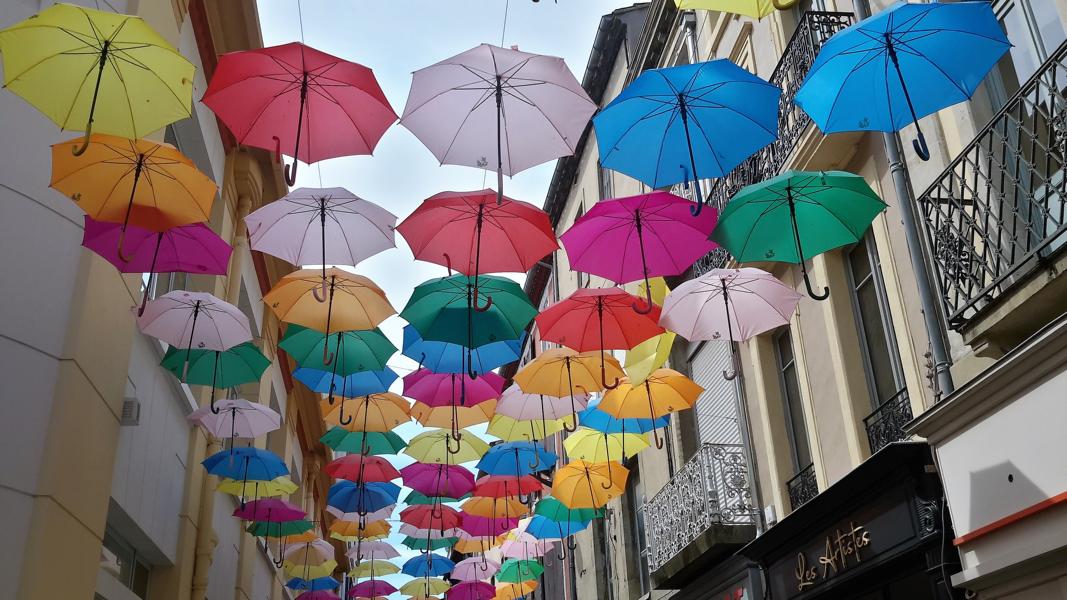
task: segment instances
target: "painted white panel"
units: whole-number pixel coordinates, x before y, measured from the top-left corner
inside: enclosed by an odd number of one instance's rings
[[[690,364],[692,379],[705,390],[695,405],[700,441],[704,443],[729,444],[741,444],[741,437],[734,382],[726,380],[722,374],[724,370],[731,370],[731,357],[729,344],[720,342],[708,342],[693,359]]]
[[[241,521],[232,517],[236,504],[231,496],[216,493],[213,518],[215,528],[218,538],[218,544],[213,553],[209,576],[207,597],[212,599],[233,598],[235,593],[239,556],[239,541],[242,534]]]
[[[254,564],[251,600],[271,600],[273,592],[274,583],[273,578],[273,567],[270,563],[266,555],[261,552],[257,552]]]

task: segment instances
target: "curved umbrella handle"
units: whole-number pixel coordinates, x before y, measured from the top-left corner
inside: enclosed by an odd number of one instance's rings
[[[560,552],[556,553],[556,558],[561,561],[566,560],[567,556],[567,543],[560,543]]]
[[[572,422],[569,424],[565,421],[563,425],[563,431],[568,433],[572,433],[576,431],[578,427],[578,417],[576,412],[572,412]]]
[[[572,551],[576,549],[577,545],[577,543],[573,541],[573,536],[571,536],[567,538],[566,543],[567,548]]]
[[[697,201],[694,206],[690,206],[689,209],[692,216],[695,217],[699,216],[701,213],[704,205],[703,201]]]
[[[798,0],[792,0],[788,2],[783,2],[780,0],[772,0],[772,4],[774,8],[780,11],[788,10],[798,4]]]
[[[444,258],[446,262],[446,268],[448,272],[448,276],[451,277],[453,271],[452,262],[450,257],[448,253],[443,253]]]
[[[524,497],[522,493],[516,495],[516,497],[520,503],[528,505],[532,498],[532,494],[528,494]]]
[[[726,370],[722,370],[722,375],[725,380],[730,381],[734,380],[737,377],[738,373],[736,369]]]
[[[802,270],[804,283],[808,294],[812,299],[819,301],[826,300],[829,296],[830,291],[828,287],[824,286],[823,291],[821,294],[815,292],[811,283],[806,267],[803,267]]]
[[[654,305],[651,293],[651,288],[646,278],[646,296],[644,300],[645,306],[643,307],[637,302],[632,303],[632,307],[635,312],[642,315],[649,314],[652,310]]]
[[[533,463],[527,463],[528,468],[535,472],[540,469],[537,468],[541,466],[540,460],[535,453],[535,458]]]
[[[327,289],[328,285],[327,280],[324,275],[321,285],[312,288],[313,297],[320,303],[325,303],[327,300]]]
[[[77,157],[83,155],[89,146],[90,144],[90,137],[92,132],[93,122],[92,116],[90,116],[85,130],[85,134],[82,143],[79,147],[72,148],[72,154]]]
[[[610,469],[610,462],[608,465],[608,473],[609,477],[607,485],[601,482],[601,488],[605,490],[610,490],[614,488],[613,479],[613,475]]]
[[[912,139],[913,148],[922,161],[929,161],[930,157],[929,149],[924,135],[921,130],[918,130],[917,139]]]
[[[341,397],[340,407],[339,422],[342,426],[351,424],[353,420],[353,416],[348,415],[346,420],[344,412],[344,403],[345,399]],[[369,410],[368,406],[365,410]]]
[[[618,377],[615,377],[613,383],[609,385],[606,381],[606,372],[602,365],[602,375],[601,382],[606,390],[611,390],[615,389],[620,385],[621,381]]]
[[[455,438],[451,435],[445,437],[446,447],[446,451],[450,454],[457,454],[462,450],[462,446],[459,440]],[[455,448],[453,450],[452,441],[454,438],[456,442]],[[459,437],[462,437],[461,433]]]
[[[215,400],[216,396],[216,389],[213,385],[211,392],[210,401],[210,409],[212,413],[217,415],[221,413],[221,409],[217,408]]]
[[[475,287],[474,293],[474,310],[481,313],[487,312],[491,308],[493,304],[493,300],[491,296],[487,295],[486,298],[486,305],[478,305],[478,291]]]
[[[134,256],[129,256],[125,254],[123,247],[126,235],[126,225],[124,224],[120,231],[120,236],[117,245],[117,253],[119,257],[123,262],[128,263],[133,260]]]
[[[333,363],[335,356],[334,352],[329,351],[328,344],[324,344],[323,357],[323,365],[328,366]]]
[[[291,187],[295,184],[296,180],[297,168],[298,161],[294,158],[293,163],[284,165],[284,169],[285,179],[286,183]]]
[[[657,449],[663,449],[664,445],[664,440],[659,436],[658,432],[658,428],[653,428],[654,439],[655,445]]]

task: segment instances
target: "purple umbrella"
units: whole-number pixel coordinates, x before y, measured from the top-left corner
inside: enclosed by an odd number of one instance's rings
[[[152,336],[178,348],[186,349],[186,369],[192,348],[222,351],[253,339],[248,318],[235,306],[206,293],[177,290],[168,293],[147,303],[144,313],[137,318],[137,324],[142,333]]]
[[[712,340],[743,341],[774,328],[788,323],[802,296],[767,272],[753,268],[714,269],[699,277],[682,283],[665,297],[660,324],[691,341]],[[725,379],[733,379],[739,371],[736,350],[731,342],[734,372],[723,372]]]
[[[397,592],[397,588],[384,580],[373,580],[364,581],[350,588],[347,594],[349,598],[363,597],[368,598],[372,598],[382,596],[387,596]]]
[[[268,406],[242,399],[225,399],[215,403],[214,411],[210,405],[202,406],[195,410],[187,417],[188,421],[197,425],[216,439],[221,439],[227,436],[231,438],[231,448],[234,438],[256,438],[278,429],[281,424],[281,416]]]
[[[646,289],[645,307],[633,306],[644,315],[652,309],[651,288],[647,282],[650,277],[680,275],[697,260],[719,246],[708,239],[717,222],[717,211],[713,209],[703,212],[695,218],[691,216],[692,201],[661,191],[599,202],[560,236],[573,270],[594,274],[620,284],[644,279]]]
[[[283,523],[305,519],[306,512],[297,505],[275,498],[266,498],[248,502],[234,511],[233,516],[242,520],[275,523]]]
[[[475,481],[474,475],[469,469],[457,465],[414,463],[400,469],[404,485],[424,495],[431,497],[443,496],[451,498],[459,498],[469,493],[474,489]]]
[[[160,233],[132,225],[126,225],[123,253],[118,253],[119,241],[123,234],[121,224],[97,221],[86,215],[84,221],[83,246],[91,250],[112,264],[122,273],[149,273],[150,277],[147,283],[138,315],[143,315],[154,273],[183,272],[197,274],[225,275],[233,248],[203,223],[175,227]]]
[[[467,581],[458,584],[449,589],[445,594],[446,600],[490,600],[495,597],[496,590],[494,586],[488,583],[479,581]]]
[[[498,536],[517,526],[519,521],[519,517],[481,517],[463,512],[461,528],[472,536]]]
[[[420,139],[441,163],[495,169],[498,175],[497,202],[502,200],[503,178],[558,157],[571,155],[596,107],[561,58],[534,54],[483,44],[472,49],[415,72],[401,123]],[[495,166],[489,163],[495,156]]]

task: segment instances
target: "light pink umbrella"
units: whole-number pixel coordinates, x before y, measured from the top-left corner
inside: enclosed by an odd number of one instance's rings
[[[148,302],[143,313],[137,319],[138,326],[143,333],[161,340],[172,346],[187,349],[186,368],[192,348],[222,351],[253,339],[248,318],[235,306],[207,293],[176,290]]]
[[[502,393],[496,407],[496,413],[510,417],[514,419],[526,421],[540,419],[543,425],[545,421],[566,417],[573,414],[574,409],[583,410],[587,407],[589,395],[585,393],[576,393],[573,406],[570,397],[564,398],[540,394],[524,393],[517,384],[513,384]]]
[[[365,522],[371,522],[389,519],[396,507],[396,504],[391,504],[376,511],[367,513],[362,515],[357,512],[345,512],[335,506],[327,505],[326,511],[341,521],[357,521],[362,519]]]
[[[399,557],[400,553],[389,543],[381,541],[362,541],[351,547],[345,555],[350,559],[357,562],[364,560],[391,559]]]
[[[555,547],[553,543],[546,541],[538,540],[529,534],[522,532],[516,532],[511,539],[504,541],[500,548],[502,556],[506,558],[514,558],[525,559],[542,556]]]
[[[452,570],[450,577],[458,581],[487,581],[493,577],[500,569],[500,563],[480,557],[471,557],[458,562]]]
[[[555,158],[572,154],[596,106],[561,58],[534,54],[484,44],[415,72],[401,123],[420,139],[442,164],[463,165],[498,171],[498,204],[503,190],[503,178]]]
[[[334,558],[335,552],[334,546],[322,539],[316,539],[308,542],[292,543],[284,545],[282,551],[283,558],[298,557],[313,553],[318,557],[324,559]]]
[[[443,530],[437,528],[423,529],[407,523],[402,523],[399,529],[399,534],[415,538],[428,539],[435,540],[458,537],[460,530],[455,528],[447,528]]]
[[[397,217],[382,207],[362,199],[344,188],[299,188],[251,213],[245,218],[252,249],[278,257],[294,265],[323,264],[323,282],[326,278],[325,271],[327,265],[356,265],[367,258],[395,246],[395,230]]]
[[[226,437],[235,438],[256,438],[278,429],[281,424],[281,418],[279,414],[267,406],[242,399],[226,399],[215,402],[216,414],[209,405],[201,406],[186,418],[192,423],[199,426],[213,437],[219,439]]]
[[[708,340],[743,341],[774,328],[787,324],[802,296],[767,272],[753,268],[714,269],[699,277],[682,283],[666,296],[660,320],[661,325],[691,341]],[[738,371],[736,350],[731,343],[735,371],[722,373],[728,379],[734,379]]]

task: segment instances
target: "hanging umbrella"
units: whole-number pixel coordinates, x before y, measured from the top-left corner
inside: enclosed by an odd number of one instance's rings
[[[316,539],[311,541],[298,543],[290,543],[283,546],[282,554],[284,558],[298,557],[303,554],[315,556],[322,561],[332,559],[335,555],[335,549],[330,543],[320,539]]]
[[[291,536],[305,533],[314,529],[314,524],[306,520],[294,520],[283,522],[253,521],[245,531],[257,537],[272,537],[278,540],[278,550],[276,555],[280,555],[280,548],[284,545],[286,538]],[[277,561],[275,566],[282,567],[281,561]]]
[[[323,272],[321,293],[315,296],[324,303],[327,282],[326,273],[327,265],[356,265],[370,257],[395,246],[395,229],[397,217],[383,208],[360,198],[343,188],[299,188],[251,213],[245,219],[252,249],[272,255],[297,266],[321,262]]]
[[[314,591],[323,591],[338,588],[341,583],[331,577],[323,577],[310,580],[294,577],[287,581],[285,585],[288,589]]]
[[[765,271],[752,268],[736,269],[714,269],[703,275],[679,285],[665,300],[661,321],[664,326],[679,333],[689,341],[712,340],[743,341],[780,326],[787,325],[802,296]],[[733,357],[733,372],[723,372],[724,378],[733,379],[740,370],[735,346],[731,343],[731,353]]]
[[[535,419],[523,420],[516,419],[502,414],[495,414],[489,422],[487,433],[508,442],[531,441],[542,440],[565,430],[573,430],[576,420],[569,414],[561,418],[543,420],[539,417]]]
[[[356,483],[371,482],[386,482],[400,478],[400,474],[392,464],[384,458],[359,454],[349,454],[335,459],[323,467],[323,472],[336,479],[345,479]]]
[[[379,596],[388,596],[395,593],[399,590],[389,583],[381,580],[369,580],[357,584],[350,589],[348,593],[348,597],[364,597],[371,598]]]
[[[532,557],[538,557],[542,556],[555,547],[550,541],[539,540],[524,532],[517,532],[513,531],[506,535],[500,547],[501,555],[505,558],[511,558],[528,559]]]
[[[542,428],[547,430],[547,421],[570,418],[564,421],[565,425],[574,425],[577,418],[577,411],[585,408],[588,401],[588,394],[580,393],[577,398],[570,399],[541,393],[526,393],[517,385],[513,385],[503,392],[497,405],[497,416],[506,416],[519,421],[527,421],[540,419]],[[536,438],[541,440],[544,436]]]
[[[274,498],[267,498],[247,502],[244,506],[237,508],[233,513],[234,517],[242,520],[275,523],[301,520],[306,517],[305,511],[300,507],[288,502]]]
[[[456,465],[414,463],[399,470],[403,477],[405,486],[434,499],[439,505],[442,498],[459,498],[471,492],[474,487],[474,475],[469,469]]]
[[[447,506],[417,505],[408,507],[401,511],[400,518],[402,522],[421,529],[430,529],[447,530],[459,527],[461,519],[459,511]]]
[[[424,555],[416,556],[405,562],[401,570],[402,573],[413,577],[439,577],[447,575],[453,570],[455,563],[446,557],[431,553]]]
[[[473,515],[463,515],[462,529],[471,535],[478,536],[498,536],[517,526],[519,519],[517,516],[513,517],[504,516],[492,517],[481,517]]]
[[[403,394],[408,397],[432,407],[451,406],[460,404],[461,400],[465,400],[464,404],[470,406],[486,401],[500,398],[505,381],[501,376],[491,372],[482,374],[475,380],[464,383],[464,376],[450,373],[434,373],[427,369],[419,369],[405,376]],[[465,392],[461,390],[461,384],[466,386]]]
[[[472,536],[464,531],[460,530],[460,534],[456,542],[453,547],[453,551],[462,554],[482,553],[481,557],[477,559],[479,563],[483,563],[487,565],[494,563],[485,557],[485,553],[497,547],[499,544],[495,538],[489,538],[476,536]]]
[[[415,596],[419,595],[424,596],[437,595],[442,594],[447,592],[451,586],[449,582],[439,579],[424,577],[407,582],[398,590],[403,594],[409,596]]]
[[[400,568],[396,565],[385,560],[371,559],[361,563],[348,573],[355,579],[368,578],[376,578],[400,573]]]
[[[313,591],[306,591],[300,594],[296,598],[296,600],[340,600],[340,597],[334,592],[326,590],[315,590]]]
[[[345,376],[364,371],[381,371],[387,368],[387,361],[398,350],[378,328],[355,331],[338,331],[327,336],[319,331],[298,325],[289,325],[282,339],[278,345],[292,357],[299,367],[331,372],[336,375]],[[328,364],[324,363],[325,357],[334,356],[335,360]]]
[[[474,278],[474,295],[479,293],[479,275],[483,273],[525,272],[559,247],[548,214],[531,204],[504,197],[494,203],[495,192],[487,189],[475,192],[442,192],[426,200],[397,227],[411,248],[416,259],[442,265]],[[492,297],[486,297],[486,306],[478,305],[479,311],[485,311],[492,302]]]
[[[588,528],[590,521],[555,521],[539,514],[519,525],[523,531],[538,540],[547,541],[560,541],[559,552],[556,557],[560,560],[565,560],[567,555],[567,549],[572,551],[577,547],[572,536]]]
[[[289,470],[281,459],[276,455],[269,451],[251,447],[240,447],[230,450],[224,450],[210,456],[203,460],[202,464],[209,474],[232,479],[269,481],[281,476],[289,474]]]
[[[784,2],[780,0],[675,0],[678,10],[703,10],[736,14],[761,19],[773,13],[775,9],[780,10],[787,10],[797,4],[795,0]]]
[[[618,388],[608,391],[597,408],[615,417],[624,418],[655,419],[682,410],[692,408],[704,389],[684,375],[671,369],[661,368],[654,372],[639,386],[632,386],[626,379]],[[658,430],[654,429],[653,434],[657,448],[662,449],[663,441],[658,434]]]
[[[844,131],[898,131],[909,124],[915,124],[918,136],[912,146],[923,161],[929,159],[929,150],[918,122],[920,118],[968,99],[1011,46],[988,2],[944,2],[916,3],[898,2],[892,6],[837,33],[824,43],[794,100],[825,133]]]
[[[620,462],[637,454],[649,446],[646,435],[631,433],[606,433],[583,427],[579,427],[577,431],[565,439],[563,445],[569,458],[595,463],[614,461]]]
[[[328,404],[333,404],[333,393],[350,398],[388,392],[393,382],[399,377],[392,369],[388,367],[380,371],[363,371],[344,376],[337,375],[332,371],[327,371],[305,368],[298,368],[293,371],[293,377],[305,385],[314,392],[328,395]]]
[[[451,428],[458,436],[460,430],[482,423],[488,423],[495,413],[496,400],[489,400],[472,406],[444,407],[430,407],[420,402],[415,402],[411,408],[411,417],[425,427],[440,428]]]
[[[245,384],[259,381],[271,362],[252,342],[245,342],[223,351],[200,349],[184,349],[173,347],[168,348],[160,364],[180,379],[184,378],[185,383],[195,385],[209,385],[212,390],[211,398],[212,412],[218,413],[215,403],[215,389],[220,388],[233,388]]]
[[[583,288],[576,291],[567,298],[552,305],[535,318],[542,340],[556,342],[579,352],[599,350],[601,359],[600,389],[612,389],[618,385],[618,377],[609,385],[607,378],[607,363],[604,352],[608,349],[624,350],[665,331],[657,323],[660,311],[656,306],[646,313],[638,313],[632,310],[633,305],[638,299],[618,288],[588,289]]]
[[[483,560],[482,558],[472,557],[463,560],[455,564],[451,574],[451,578],[460,582],[467,581],[486,581],[494,577],[500,568],[500,563],[490,560]]]
[[[441,495],[434,496],[421,493],[417,491],[412,491],[407,494],[402,502],[413,505],[422,504],[454,503],[470,497],[469,493],[463,495],[457,498]]]
[[[407,536],[402,540],[401,544],[408,548],[422,552],[427,552],[449,548],[458,541],[456,537],[447,537],[439,539],[429,539],[425,536]]]
[[[684,182],[699,182],[701,178],[722,178],[751,155],[777,138],[780,89],[725,59],[644,71],[593,119],[602,165],[635,178],[653,188],[661,188]],[[696,187],[698,202],[691,213],[699,215],[703,200],[698,183]]]
[[[271,480],[261,481],[262,480],[244,481],[239,479],[223,478],[216,487],[217,491],[239,497],[251,497],[255,499],[267,497],[289,496],[297,491],[298,487],[288,476],[280,476]]]
[[[490,475],[505,475],[520,476],[550,469],[556,464],[557,456],[532,442],[504,442],[491,447],[478,463],[478,469]]]
[[[294,159],[310,163],[334,157],[371,154],[382,135],[396,121],[397,117],[370,69],[295,42],[277,46],[228,53],[221,57],[202,101],[226,124],[240,144],[274,151],[280,155],[282,148],[292,147]],[[295,183],[297,162],[285,167],[286,181],[290,187]]]
[[[567,251],[571,270],[594,274],[619,284],[640,280],[645,283],[646,297],[643,305],[634,305],[634,310],[644,313],[650,311],[654,303],[649,282],[650,277],[681,275],[699,259],[716,248],[717,244],[708,239],[717,222],[717,211],[713,209],[694,218],[689,217],[693,202],[666,192],[658,191],[630,197],[599,201],[559,237]]]
[[[606,380],[617,380],[625,375],[619,363],[614,357],[601,354],[603,362],[603,377],[598,373],[599,361],[596,354],[591,352],[578,352],[569,348],[553,348],[544,351],[517,371],[514,377],[515,382],[523,392],[556,397],[569,397],[571,401],[571,413],[575,414],[584,407],[588,400],[588,394],[604,390]],[[576,388],[582,400],[575,399]]]
[[[610,500],[623,494],[626,479],[630,471],[617,462],[591,463],[580,460],[575,460],[558,469],[553,479],[553,494],[566,506],[572,508],[598,508],[606,505]]]
[[[478,437],[466,431],[462,431],[455,451],[450,451],[450,432],[446,430],[432,430],[422,432],[411,439],[404,453],[421,463],[446,464],[457,464],[477,460],[488,451],[488,445]]]
[[[357,563],[363,560],[374,559],[388,559],[397,558],[401,555],[392,545],[386,542],[376,542],[364,541],[348,549],[346,556]]]
[[[358,512],[344,512],[339,508],[327,505],[326,512],[343,521],[357,521],[361,519],[368,522],[387,520],[391,519],[397,504],[392,504],[382,508],[362,515]]]
[[[401,123],[419,138],[441,163],[495,169],[497,173],[498,202],[502,202],[503,178],[552,159],[573,154],[590,117],[597,110],[595,105],[561,58],[532,54],[485,44],[481,45],[415,72]]]
[[[460,344],[445,342],[424,340],[414,327],[408,325],[403,328],[403,354],[419,363],[419,368],[425,368],[436,373],[468,373],[467,361],[470,361],[470,369],[477,374],[483,374],[518,360],[526,337],[525,331],[516,339],[493,342],[473,348],[467,348]]]
[[[546,496],[539,500],[535,507],[534,511],[535,515],[542,516],[557,522],[588,522],[594,519],[603,517],[605,513],[604,509],[596,508],[569,508],[553,496]]]
[[[644,341],[627,351],[625,356],[624,367],[627,375],[633,384],[638,384],[644,381],[651,372],[665,365],[669,357],[676,336],[675,332],[669,330],[659,335]],[[643,284],[639,285],[645,290],[646,295],[650,295],[654,303],[662,307],[665,298],[669,291],[665,282],[662,278],[653,278],[648,285]],[[661,311],[661,321],[663,320]]]
[[[320,408],[323,414],[323,419],[327,424],[340,426],[349,431],[376,432],[384,432],[389,431],[410,420],[408,403],[403,397],[387,392],[371,394],[356,399],[342,398],[332,406],[326,400],[320,401]],[[346,417],[345,413],[346,405],[353,408]]]
[[[461,510],[465,513],[473,516],[494,518],[499,514],[521,517],[527,516],[528,509],[526,505],[511,497],[498,498],[476,497],[472,497],[464,502],[461,506]]]
[[[713,235],[739,262],[768,261],[800,264],[809,297],[822,301],[830,294],[827,287],[820,296],[813,291],[805,261],[828,250],[855,243],[861,239],[874,218],[885,209],[886,205],[860,176],[840,171],[816,172],[788,171],[778,176],[744,188],[729,203]]]
[[[149,279],[144,285],[144,292],[138,315],[143,314],[155,274],[178,272],[201,274],[226,275],[232,248],[208,227],[202,223],[173,227],[164,231],[157,232],[134,225],[126,225],[125,242],[121,224],[93,220],[89,215],[85,215],[82,245],[107,260],[121,273],[149,273]]]
[[[390,431],[384,432],[364,432],[360,431],[350,432],[339,426],[334,426],[319,439],[325,444],[335,451],[351,453],[359,453],[371,455],[381,455],[398,454],[406,447],[406,443],[395,433]]]
[[[533,593],[538,587],[537,581],[529,580],[526,581],[497,585],[495,589],[496,593],[493,600],[515,600],[526,596]],[[536,561],[530,561],[536,564]]]
[[[536,579],[544,573],[544,569],[536,560],[510,559],[501,564],[501,568],[496,577],[497,581],[512,583],[516,583],[528,581]]]
[[[335,539],[346,542],[353,542],[363,538],[372,537],[389,534],[392,528],[390,523],[386,520],[370,521],[363,519],[349,521],[335,520],[329,527],[330,536]]]
[[[486,475],[478,479],[472,492],[473,497],[505,498],[513,496],[518,498],[522,501],[521,496],[539,492],[544,489],[544,484],[534,476],[530,475],[515,476],[511,475]]]
[[[440,540],[455,538],[458,534],[459,529],[453,528],[447,528],[443,529],[436,527],[423,528],[406,523],[402,523],[399,530],[400,534],[419,539]]]
[[[337,508],[347,513],[358,513],[365,515],[382,509],[387,506],[396,504],[399,496],[400,488],[394,484],[386,482],[374,482],[359,484],[343,480],[334,483],[329,490],[327,500],[329,505]]]
[[[0,31],[0,52],[3,56],[4,86],[37,108],[63,129],[82,130],[86,133],[85,145],[75,151],[80,155],[88,147],[90,135],[94,128],[101,132],[131,139],[139,138],[190,115],[195,67],[139,17],[97,10],[66,4],[55,4],[30,18]]]
[[[311,564],[300,562],[282,561],[282,568],[289,576],[298,576],[308,578],[328,577],[337,569],[337,562],[333,560],[328,560],[317,564]]]
[[[193,348],[220,351],[224,351],[253,339],[248,318],[235,306],[206,293],[177,290],[168,293],[147,303],[144,313],[136,319],[142,333],[156,338],[174,347],[185,349],[185,359],[188,366]]]
[[[579,423],[583,426],[603,432],[610,433],[646,433],[661,428],[668,427],[669,419],[665,416],[655,419],[643,419],[629,418],[621,419],[601,410],[597,407],[591,406],[579,414]]]
[[[231,449],[236,438],[253,439],[279,429],[281,425],[281,416],[268,406],[241,399],[224,399],[215,406],[202,406],[192,412],[186,419],[216,439],[231,438]]]

